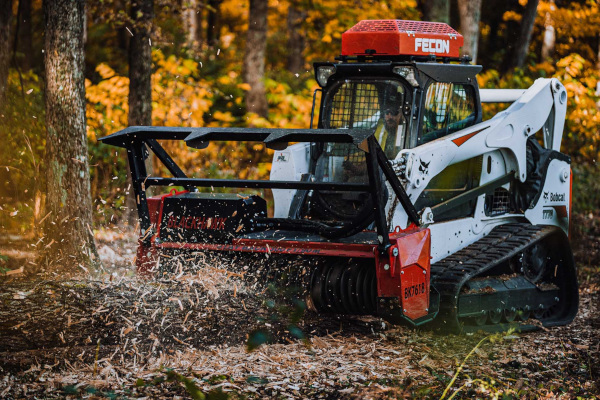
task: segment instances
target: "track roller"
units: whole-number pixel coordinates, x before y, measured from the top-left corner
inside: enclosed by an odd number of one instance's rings
[[[486,324],[488,317],[487,313],[483,310],[480,315],[474,317],[470,317],[466,319],[466,322],[470,325],[482,326]]]
[[[517,316],[517,312],[516,308],[512,307],[510,308],[512,309],[504,309],[503,312],[503,321],[509,323],[514,322]]]
[[[517,319],[521,321],[526,321],[530,318],[531,314],[531,311],[527,308],[523,309],[519,309],[517,312]]]
[[[503,315],[503,314],[502,310],[498,308],[498,309],[491,310],[488,312],[489,316],[489,322],[492,324],[497,324],[501,322]]]

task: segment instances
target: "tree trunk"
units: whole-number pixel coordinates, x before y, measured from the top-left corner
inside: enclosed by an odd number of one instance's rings
[[[423,13],[423,17],[424,21],[450,23],[450,0],[422,0],[421,4],[421,8]]]
[[[263,117],[267,117],[268,107],[264,85],[265,59],[267,28],[267,20],[268,0],[250,0],[249,19],[245,53],[244,56],[244,81],[251,86],[250,90],[247,92],[246,101],[247,110],[255,113]]]
[[[305,64],[303,53],[305,45],[305,40],[301,30],[302,22],[306,17],[306,13],[299,8],[297,4],[291,3],[288,10],[287,23],[289,37],[288,38],[288,55],[287,66],[289,71],[293,73],[299,73],[304,70]]]
[[[220,6],[223,0],[209,0],[207,9],[208,9],[207,21],[206,34],[206,39],[209,46],[213,46],[217,45],[220,40]]]
[[[134,22],[132,31],[134,36],[130,39],[129,60],[129,104],[128,125],[146,125],[148,126],[152,124],[152,113],[151,78],[152,68],[151,39],[150,34],[152,21],[154,13],[153,8],[153,0],[134,0],[131,9],[131,16]]]
[[[18,14],[20,18],[19,27],[18,51],[23,55],[20,64],[22,69],[26,71],[32,68],[34,57],[32,41],[32,24],[31,17],[32,19],[31,0],[19,0],[19,9]]]
[[[535,20],[537,13],[537,8],[540,0],[528,0],[521,22],[519,36],[516,42],[514,57],[509,61],[513,62],[508,64],[513,68],[522,68],[527,57]]]
[[[99,263],[92,231],[92,209],[86,128],[84,70],[84,48],[83,44],[84,20],[84,0],[46,0],[44,4],[45,26],[45,72],[46,120],[46,177],[47,185],[46,210],[51,213],[44,224],[45,248],[44,260],[48,264],[69,269],[76,267],[77,263]]]
[[[479,24],[481,16],[481,0],[458,0],[458,6],[460,17],[460,26],[461,33],[464,37],[464,44],[462,48],[462,54],[471,56],[474,64],[476,63],[478,50],[479,32]]]
[[[0,108],[4,105],[8,81],[8,73],[10,61],[10,33],[12,14],[12,0],[2,0],[0,3]]]
[[[554,51],[556,39],[555,29],[553,25],[552,17],[550,12],[546,12],[545,19],[545,28],[541,52],[541,61],[543,62],[550,58]],[[555,8],[554,0],[552,0],[550,2],[550,8],[553,12]]]
[[[151,38],[151,26],[154,15],[154,0],[134,0],[131,7],[131,17],[133,21],[132,31],[133,35],[130,39],[129,58],[129,105],[128,126],[152,126],[152,103],[151,80],[152,69]],[[126,192],[126,210],[123,217],[131,227],[135,227],[138,221],[137,204],[131,182],[130,174],[128,180],[129,193]],[[148,168],[148,172],[153,171]]]
[[[200,39],[201,25],[201,21],[200,14],[201,8],[198,0],[185,0],[183,6],[182,15],[186,38],[187,47],[194,49],[198,49],[201,43]]]

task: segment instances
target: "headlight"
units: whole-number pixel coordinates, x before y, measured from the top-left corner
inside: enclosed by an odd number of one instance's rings
[[[320,86],[325,87],[327,84],[328,78],[335,73],[335,67],[331,66],[321,66],[317,68],[317,80]]]
[[[413,68],[412,67],[404,66],[398,66],[393,68],[393,72],[401,76],[407,80],[412,86],[416,87],[420,86],[419,85],[415,77],[415,72]]]

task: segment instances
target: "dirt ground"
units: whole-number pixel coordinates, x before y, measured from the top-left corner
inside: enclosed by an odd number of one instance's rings
[[[231,265],[215,259],[197,263],[192,269],[177,268],[155,280],[140,279],[131,268],[136,247],[134,234],[112,228],[95,233],[104,269],[93,274],[81,267],[69,277],[35,269],[35,242],[30,238],[7,235],[0,237],[0,254],[10,257],[2,263],[14,273],[0,278],[0,398],[203,398],[204,393],[209,398],[440,398],[448,386],[446,397],[469,398],[600,398],[600,310],[600,218],[580,215],[573,242],[580,275],[580,311],[572,325],[529,333],[476,334],[443,336],[420,330],[391,326],[379,318],[316,315],[289,301],[286,294],[272,289],[258,279],[250,279],[252,265]]]

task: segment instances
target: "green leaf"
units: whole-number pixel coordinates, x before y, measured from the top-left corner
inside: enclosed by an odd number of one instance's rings
[[[204,400],[207,398],[206,397],[202,391],[197,387],[191,379],[186,379],[184,382],[185,387],[187,391],[194,400]]]
[[[229,377],[226,375],[216,375],[211,377],[207,380],[212,384],[214,384],[228,380]]]
[[[221,388],[218,388],[218,389],[210,391],[206,396],[206,400],[225,400],[229,398],[229,395],[221,390]]]
[[[251,352],[258,348],[261,344],[267,343],[268,339],[268,333],[265,331],[260,329],[254,331],[250,334],[246,346],[247,344],[247,352]]]
[[[109,399],[114,400],[118,398],[118,396],[115,392],[111,391],[103,393],[104,398],[105,397],[108,397]]]
[[[304,339],[305,336],[303,332],[300,328],[295,325],[290,325],[288,328],[290,335],[298,339]]]
[[[69,385],[64,387],[63,388],[63,392],[66,394],[78,394],[78,389],[73,385]]]
[[[261,384],[265,384],[269,382],[268,379],[263,378],[251,375],[246,378],[246,382],[249,383],[254,384],[252,383]]]

